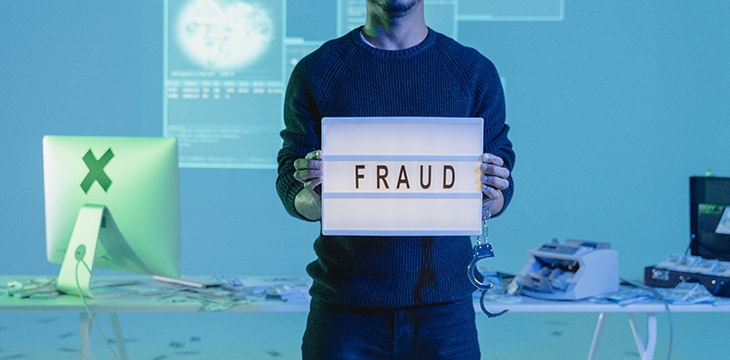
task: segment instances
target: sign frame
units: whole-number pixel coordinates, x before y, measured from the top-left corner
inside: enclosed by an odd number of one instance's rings
[[[322,119],[322,149],[323,171],[322,198],[322,234],[328,235],[375,236],[440,236],[479,235],[481,231],[481,211],[482,201],[480,164],[483,151],[483,119],[451,117],[327,117]]]

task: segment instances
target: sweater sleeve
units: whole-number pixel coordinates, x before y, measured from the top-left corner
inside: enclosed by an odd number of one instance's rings
[[[468,116],[481,117],[484,121],[483,152],[490,153],[500,157],[504,160],[506,168],[510,170],[509,187],[502,191],[504,198],[504,204],[501,212],[492,216],[497,216],[505,211],[513,196],[514,184],[511,174],[514,167],[515,157],[511,142],[508,137],[509,127],[506,123],[506,116],[504,92],[498,72],[494,64],[487,58],[473,48],[463,46],[448,38],[443,38],[439,45],[445,50],[441,52],[443,62],[448,65],[457,82],[464,88],[464,92],[473,98]]]
[[[296,211],[294,203],[296,196],[303,188],[303,184],[296,180],[293,175],[295,170],[293,164],[296,159],[305,157],[307,153],[321,148],[320,141],[320,118],[310,91],[308,91],[306,74],[302,67],[297,66],[292,74],[286,90],[284,108],[284,119],[285,127],[280,134],[283,142],[277,158],[278,166],[278,173],[276,183],[277,193],[285,208],[290,215],[303,220],[310,221]]]
[[[506,110],[504,93],[500,78],[496,69],[492,62],[486,59],[486,65],[483,69],[485,82],[481,87],[483,96],[477,100],[482,102],[478,107],[479,111],[479,116],[484,119],[484,152],[490,153],[501,157],[505,161],[505,166],[510,172],[510,176],[508,177],[509,187],[502,191],[504,198],[504,205],[501,212],[493,216],[501,215],[509,204],[513,196],[514,188],[514,182],[511,174],[514,167],[515,159],[515,154],[511,142],[508,137],[509,127],[506,123]]]

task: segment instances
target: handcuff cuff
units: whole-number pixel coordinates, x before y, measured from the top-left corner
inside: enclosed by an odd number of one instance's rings
[[[477,237],[477,243],[474,247],[474,255],[472,260],[468,267],[468,277],[471,283],[481,292],[480,301],[481,310],[486,314],[488,318],[494,318],[504,314],[509,311],[506,309],[500,312],[494,313],[487,310],[484,304],[484,301],[487,291],[493,288],[493,284],[488,282],[480,282],[477,276],[478,271],[476,264],[479,261],[483,259],[494,257],[494,253],[492,247],[487,238],[488,232],[488,228],[487,223],[491,216],[491,207],[494,201],[494,199],[485,205],[487,206],[486,214],[482,219],[482,224],[481,235]]]

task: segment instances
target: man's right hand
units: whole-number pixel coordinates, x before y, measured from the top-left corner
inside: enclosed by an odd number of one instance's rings
[[[295,171],[293,175],[296,180],[304,184],[304,189],[296,196],[295,203],[296,210],[303,216],[311,220],[317,220],[321,219],[321,199],[322,169],[321,150],[316,150],[309,153],[303,158],[296,159],[293,164]]]

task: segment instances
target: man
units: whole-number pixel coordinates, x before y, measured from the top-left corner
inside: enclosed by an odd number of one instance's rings
[[[285,129],[281,133],[283,144],[278,157],[277,191],[286,209],[292,216],[309,221],[320,221],[322,172],[320,156],[321,118],[326,117],[403,116],[479,117],[484,119],[484,152],[481,166],[484,213],[500,214],[512,197],[511,169],[514,163],[514,153],[507,135],[503,92],[497,71],[490,61],[473,49],[465,47],[426,27],[422,0],[367,0],[367,16],[365,25],[340,38],[330,41],[300,61],[293,72],[287,89],[284,109]],[[320,234],[313,245],[318,258],[306,268],[313,281],[311,307],[302,346],[303,359],[480,359],[471,293],[475,290],[467,278],[467,267],[473,256],[470,237],[385,237],[325,236]]]

